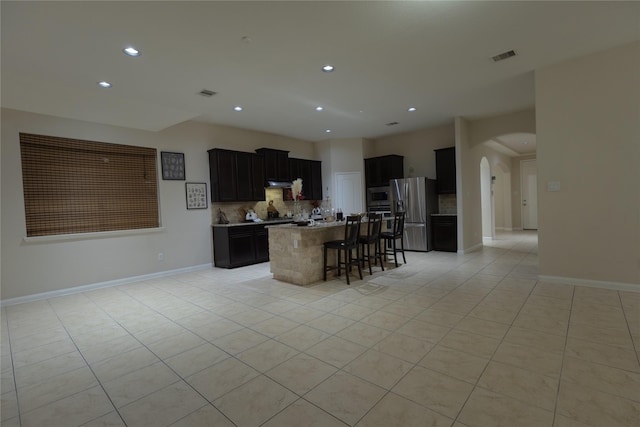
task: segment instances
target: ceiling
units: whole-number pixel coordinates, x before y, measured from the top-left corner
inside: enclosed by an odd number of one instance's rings
[[[451,123],[456,115],[472,119],[534,107],[534,69],[640,39],[640,2],[506,2],[412,1],[186,2],[182,1],[154,2],[61,2],[1,1],[2,37],[2,107],[119,126],[156,131],[190,120],[239,127],[313,141],[338,138],[373,138]],[[535,136],[524,134],[496,139],[494,143],[521,154],[523,137],[535,144]],[[490,57],[514,49],[518,56],[496,63]],[[125,56],[121,50],[131,44],[143,53],[137,58]],[[320,70],[325,63],[334,65],[336,70],[329,74]],[[103,80],[113,83],[110,89],[101,89],[96,83]],[[217,93],[209,98],[197,94],[205,88]],[[232,109],[237,104],[245,109],[239,113]]]

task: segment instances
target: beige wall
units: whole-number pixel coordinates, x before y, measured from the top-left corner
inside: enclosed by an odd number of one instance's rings
[[[455,133],[453,124],[379,138],[372,141],[370,149],[366,157],[376,157],[391,154],[395,154],[404,156],[404,173],[405,177],[414,177],[425,176],[431,178],[436,178],[435,159],[434,149],[451,147],[455,145]]]
[[[185,181],[159,181],[159,190],[162,231],[150,234],[88,239],[83,240],[24,243],[25,223],[18,133],[24,132],[90,140],[153,147],[160,151],[176,151],[185,153],[186,169],[186,181],[210,183],[207,150],[215,147],[249,151],[262,147],[286,149],[295,157],[317,159],[313,143],[264,133],[192,122],[184,123],[159,132],[149,132],[2,109],[2,143],[1,169],[2,177],[1,250],[2,254],[1,279],[2,300],[86,285],[212,263],[210,225],[212,221],[212,210],[185,210]],[[165,261],[158,261],[158,252],[165,253]]]
[[[367,140],[360,138],[344,138],[327,140],[315,143],[315,151],[322,162],[323,194],[325,201],[328,195],[331,199],[333,208],[337,207],[334,200],[335,188],[335,174],[343,172],[360,172],[362,179],[362,206],[366,206],[365,193],[364,151],[371,144]]]
[[[640,287],[640,42],[635,42],[599,53],[571,60],[536,71],[537,157],[538,163],[539,213],[539,265],[541,277],[584,280],[609,283],[614,282]],[[557,192],[546,192],[549,181],[560,181],[561,189]]]

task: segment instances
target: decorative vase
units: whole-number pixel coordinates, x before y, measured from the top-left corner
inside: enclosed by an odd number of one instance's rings
[[[296,199],[294,199],[293,212],[294,218],[297,222],[302,220],[302,213],[300,201]]]

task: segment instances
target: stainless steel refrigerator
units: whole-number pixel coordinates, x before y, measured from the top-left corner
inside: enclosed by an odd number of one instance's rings
[[[431,214],[438,213],[438,200],[436,192],[436,181],[422,177],[417,178],[395,179],[390,181],[390,197],[392,214],[399,211],[405,211],[404,235],[403,240],[405,249],[415,251],[432,251],[431,224]]]

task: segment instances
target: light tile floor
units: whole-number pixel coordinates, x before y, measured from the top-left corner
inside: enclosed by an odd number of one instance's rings
[[[353,282],[351,287],[338,280],[304,288],[271,280],[267,263],[234,270],[211,269],[1,308],[2,426],[14,426],[345,426],[496,426],[521,427],[640,426],[640,293],[537,282],[537,238],[535,233],[503,233],[479,252],[462,255],[446,253],[407,253],[409,263]]]

